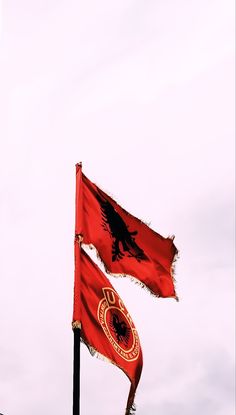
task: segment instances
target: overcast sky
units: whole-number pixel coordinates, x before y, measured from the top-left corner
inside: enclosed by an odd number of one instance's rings
[[[72,415],[72,361],[73,339],[71,327],[73,296],[73,258],[75,163],[82,160],[84,173],[112,196],[129,211],[151,224],[153,228],[164,236],[175,234],[180,256],[176,270],[178,303],[171,299],[155,299],[127,279],[111,279],[132,315],[140,336],[144,358],[144,367],[136,398],[137,415],[233,415],[234,337],[234,294],[233,251],[234,227],[234,0],[99,0],[73,1],[59,0],[10,0],[0,2],[0,141],[0,189],[1,209],[0,254],[0,411],[5,415]],[[130,383],[123,373],[113,366],[91,357],[82,344],[82,366],[81,415],[123,415]]]

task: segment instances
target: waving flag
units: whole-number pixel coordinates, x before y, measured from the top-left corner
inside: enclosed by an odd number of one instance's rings
[[[77,165],[76,174],[77,197],[76,234],[83,236],[83,243],[95,246],[106,268],[109,273],[119,275],[129,275],[146,287],[155,295],[159,297],[172,297],[177,298],[174,286],[173,275],[173,263],[177,254],[177,250],[171,238],[165,238],[160,235],[151,229],[144,223],[129,213],[120,206],[109,196],[93,183],[82,173],[80,165]]]
[[[107,278],[82,249],[80,250],[79,242],[75,241],[75,259],[79,258],[79,262],[75,261],[75,267],[79,266],[80,280],[80,295],[81,301],[80,306],[81,320],[81,336],[84,342],[88,347],[91,353],[101,355],[124,371],[130,380],[131,384],[125,415],[131,414],[132,412],[135,393],[141,375],[142,367],[142,354],[138,334],[133,322],[123,302]]]

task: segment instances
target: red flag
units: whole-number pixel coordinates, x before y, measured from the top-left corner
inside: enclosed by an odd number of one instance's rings
[[[77,164],[77,189],[80,189],[79,204],[81,213],[76,224],[76,234],[82,234],[84,244],[91,244],[95,246],[109,273],[116,274],[129,275],[136,279],[149,289],[153,294],[159,297],[172,297],[177,298],[175,291],[172,273],[173,264],[177,251],[172,239],[163,237],[151,229],[144,223],[126,211],[120,206],[109,196],[87,178],[81,171],[81,166]]]
[[[79,265],[80,269],[81,280],[80,284],[81,290],[81,336],[83,340],[88,347],[92,354],[98,353],[123,370],[131,382],[131,386],[127,404],[126,415],[130,414],[132,410],[135,393],[141,375],[142,367],[142,354],[138,334],[133,322],[123,302],[106,277],[83,250],[80,251],[79,243],[75,240],[75,256],[76,260],[75,267]],[[79,264],[76,262],[79,257]]]

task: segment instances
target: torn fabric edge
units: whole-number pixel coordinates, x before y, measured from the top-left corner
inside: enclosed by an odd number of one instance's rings
[[[176,248],[176,252],[172,262],[171,269],[170,273],[174,287],[175,295],[176,296],[162,297],[153,292],[147,285],[142,282],[137,278],[129,274],[123,273],[112,273],[107,267],[105,263],[101,257],[96,247],[92,244],[86,244],[82,243],[82,248],[90,248],[88,249],[93,250],[96,254],[97,259],[99,260],[99,264],[97,265],[101,265],[103,269],[108,275],[113,277],[116,278],[122,277],[122,278],[126,277],[136,284],[137,285],[138,285],[154,297],[159,298],[172,298],[176,300],[178,303],[179,299],[179,298],[176,293],[175,284],[176,286],[176,281],[174,277],[175,273],[175,266],[176,262],[179,257],[179,252]],[[85,249],[86,253],[88,251]]]
[[[83,344],[87,347],[91,355],[105,362],[111,363],[112,364],[123,371],[126,376],[127,376],[131,383],[130,389],[127,401],[126,412],[125,410],[125,415],[134,415],[136,411],[136,406],[134,402],[136,392],[138,384],[137,385],[135,389],[133,382],[129,377],[124,369],[113,361],[97,351],[98,350],[86,342],[86,341],[81,335],[80,339]]]

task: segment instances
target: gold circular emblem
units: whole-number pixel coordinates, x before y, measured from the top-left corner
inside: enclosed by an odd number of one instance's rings
[[[99,303],[97,313],[98,319],[104,332],[110,343],[113,347],[117,354],[125,360],[131,362],[137,360],[140,352],[140,344],[138,334],[133,322],[124,304],[114,289],[107,287],[102,289],[104,296]]]

